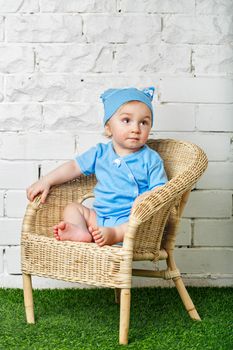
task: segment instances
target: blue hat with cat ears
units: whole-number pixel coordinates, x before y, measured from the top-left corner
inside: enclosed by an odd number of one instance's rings
[[[154,87],[149,87],[142,90],[139,90],[135,88],[112,89],[107,90],[100,96],[103,102],[104,106],[104,117],[103,122],[105,126],[108,120],[112,117],[119,107],[125,103],[132,101],[139,101],[147,105],[151,111],[152,121],[153,126],[153,111],[152,102],[154,94]]]

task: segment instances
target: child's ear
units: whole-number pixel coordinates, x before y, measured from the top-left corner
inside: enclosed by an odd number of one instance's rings
[[[107,137],[111,137],[112,135],[112,133],[109,125],[108,122],[105,126],[105,134]]]

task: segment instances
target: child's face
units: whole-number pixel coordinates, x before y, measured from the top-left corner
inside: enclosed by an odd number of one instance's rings
[[[112,136],[113,144],[116,152],[120,155],[124,155],[138,151],[147,141],[152,124],[151,112],[149,108],[144,103],[137,101],[131,101],[121,106],[114,115],[113,115],[105,126],[106,132]]]

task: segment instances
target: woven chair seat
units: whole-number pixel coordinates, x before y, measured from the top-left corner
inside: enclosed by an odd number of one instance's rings
[[[23,253],[24,257],[22,270],[31,274],[53,278],[66,281],[77,282],[98,286],[126,288],[130,288],[131,284],[130,272],[127,268],[127,256],[121,247],[111,246],[100,247],[93,243],[72,242],[66,241],[61,242],[49,237],[40,236],[33,234],[25,234],[23,238]]]

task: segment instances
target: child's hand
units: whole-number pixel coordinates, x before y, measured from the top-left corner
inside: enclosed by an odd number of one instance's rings
[[[45,200],[49,192],[50,186],[50,184],[45,180],[47,179],[43,178],[39,180],[31,185],[27,190],[27,197],[29,201],[33,201],[35,197],[39,194],[41,194],[41,198],[40,202],[45,204]]]

